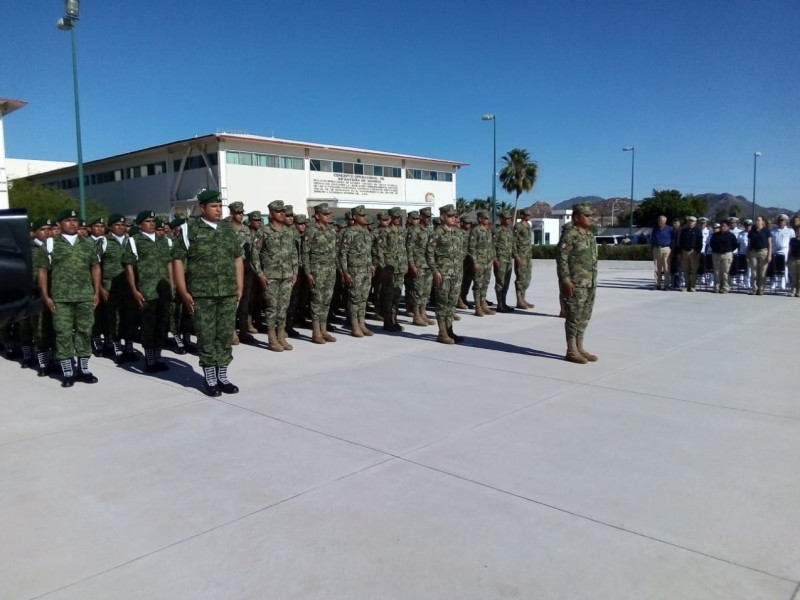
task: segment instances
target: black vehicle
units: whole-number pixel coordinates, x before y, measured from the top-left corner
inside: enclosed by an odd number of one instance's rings
[[[0,209],[0,326],[22,319],[40,311],[42,306],[41,290],[32,282],[32,264],[29,217],[24,209]]]

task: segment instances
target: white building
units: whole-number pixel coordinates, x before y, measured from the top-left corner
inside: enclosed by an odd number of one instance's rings
[[[533,236],[533,241],[534,245],[553,245],[557,243],[560,237],[561,227],[571,220],[572,209],[552,210],[552,216],[547,218],[534,218],[530,219]]]
[[[9,178],[7,175],[7,161],[5,153],[5,144],[3,120],[5,116],[27,105],[27,102],[19,100],[0,98],[0,210],[9,208],[8,185]]]
[[[10,158],[6,158],[6,170],[8,181],[30,177],[30,176],[68,167],[72,167],[77,164],[73,162],[29,159]]]
[[[207,188],[221,190],[224,205],[234,201],[243,201],[246,211],[265,210],[271,201],[278,199],[293,205],[297,214],[307,213],[319,202],[329,202],[335,215],[343,214],[346,209],[362,204],[373,212],[399,206],[406,212],[428,206],[434,209],[455,201],[458,171],[465,163],[370,150],[279,139],[236,133],[219,133],[174,142],[86,163],[84,167],[86,197],[101,202],[109,211],[131,216],[142,210],[150,209],[166,214],[195,209],[197,192]],[[76,197],[78,193],[77,167],[73,166],[29,177],[33,181],[67,191]]]

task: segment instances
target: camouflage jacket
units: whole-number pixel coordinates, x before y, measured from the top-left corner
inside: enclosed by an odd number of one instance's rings
[[[444,276],[454,276],[462,267],[463,260],[462,237],[458,228],[453,229],[440,225],[434,229],[429,238],[426,253],[426,263],[432,271],[440,273]]]
[[[468,245],[468,253],[476,264],[484,265],[494,261],[495,257],[493,234],[489,228],[482,225],[478,225],[471,230]]]
[[[426,252],[429,238],[431,234],[430,230],[421,223],[415,226],[407,229],[406,240],[406,247],[409,267],[415,267],[421,269],[427,269]]]
[[[91,267],[100,263],[95,245],[89,238],[78,236],[73,246],[61,235],[50,239],[39,249],[38,267],[49,269],[51,273],[50,296],[55,302],[83,302],[92,301],[94,297],[94,288],[91,272]]]
[[[102,272],[102,285],[104,289],[111,290],[113,280],[124,273],[124,265],[122,261],[123,255],[129,239],[123,235],[122,244],[111,233],[97,241],[97,249],[101,264]]]
[[[406,248],[406,239],[405,230],[400,227],[397,228],[390,226],[381,230],[381,232],[378,237],[377,248],[377,265],[381,268],[389,266],[399,270],[406,270],[408,263]]]
[[[515,259],[530,259],[532,251],[532,233],[530,224],[523,221],[518,221],[513,228],[513,254]]]
[[[136,274],[136,281],[138,289],[146,300],[156,300],[161,294],[171,294],[171,275],[169,267],[171,260],[171,242],[164,237],[155,236],[155,242],[146,235],[140,232],[131,237],[126,245],[122,259],[123,264],[133,266]]]
[[[372,243],[371,256],[372,254],[372,264],[377,267],[379,263],[378,262],[378,242],[381,235],[384,230],[389,227],[381,227],[379,226],[369,231],[371,237]]]
[[[317,225],[312,225],[307,228],[303,238],[302,247],[302,267],[306,274],[313,274],[317,272],[335,270],[337,261],[337,234],[333,227],[329,226],[324,228]]]
[[[455,233],[460,245],[459,255],[462,263],[467,258],[468,254],[468,243],[469,237],[471,230],[468,232],[458,227],[453,230]]]
[[[299,256],[295,242],[296,229],[287,227],[277,230],[272,222],[261,229],[253,242],[253,253],[252,264],[257,275],[263,275],[270,279],[290,279],[297,275],[299,267]]]
[[[199,297],[219,297],[234,296],[237,288],[235,264],[236,259],[243,256],[242,248],[230,223],[225,221],[218,221],[216,229],[200,218],[190,218],[181,228],[172,249],[172,259],[185,261],[187,289],[191,295]]]
[[[251,261],[252,255],[252,249],[253,237],[251,231],[247,225],[242,224],[240,228],[236,228],[230,220],[231,225],[243,251],[243,258],[246,263]]]
[[[562,233],[556,251],[556,262],[558,279],[560,284],[571,282],[577,287],[591,288],[596,286],[597,278],[597,245],[593,234],[590,230],[583,231],[577,227],[566,227]]]
[[[338,266],[344,273],[352,270],[372,266],[373,263],[372,258],[373,236],[371,232],[367,229],[358,225],[354,225],[344,230],[338,253]]]
[[[511,227],[505,227],[499,226],[494,233],[494,241],[496,258],[500,261],[510,261],[513,257],[513,233]]]

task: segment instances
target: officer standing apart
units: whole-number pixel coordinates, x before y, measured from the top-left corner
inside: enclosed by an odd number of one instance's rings
[[[487,303],[487,295],[492,266],[495,265],[495,253],[493,235],[489,225],[489,214],[482,210],[477,212],[478,225],[471,230],[468,243],[468,252],[471,259],[473,271],[473,296],[475,307],[475,316],[481,317],[487,315],[494,315],[495,311],[490,308]]]
[[[725,294],[730,291],[729,280],[729,273],[734,251],[738,249],[738,242],[736,237],[728,228],[728,223],[724,221],[720,224],[720,231],[713,233],[709,240],[709,246],[712,253],[712,258],[714,269],[714,293],[720,293]]]
[[[593,234],[590,230],[593,220],[593,207],[587,203],[573,205],[572,227],[565,227],[556,251],[557,271],[560,289],[564,300],[565,324],[567,346],[566,361],[582,364],[597,361],[597,356],[586,351],[583,346],[584,334],[592,313],[597,283],[597,245]]]
[[[314,224],[306,229],[302,244],[302,266],[311,296],[312,343],[321,344],[336,342],[336,338],[327,332],[326,325],[336,278],[337,247],[337,234],[330,225],[331,211],[327,202],[314,206]]]
[[[526,210],[520,210],[518,213],[520,220],[513,226],[514,242],[514,262],[516,278],[515,283],[517,298],[517,308],[522,309],[534,308],[534,304],[527,301],[525,297],[526,293],[531,281],[532,261],[531,263],[532,249],[532,236],[531,227],[529,221],[530,213]]]
[[[347,303],[348,314],[351,326],[351,336],[358,338],[374,335],[372,331],[367,327],[365,322],[366,304],[369,296],[371,283],[376,270],[372,262],[372,255],[373,237],[367,226],[366,210],[363,204],[353,208],[351,212],[355,224],[345,230],[340,243],[338,257],[338,267],[341,273],[344,285],[347,291]]]
[[[494,232],[494,242],[496,258],[494,266],[495,288],[497,300],[497,312],[510,313],[515,310],[507,305],[507,298],[513,266],[513,233],[511,227],[513,216],[513,211],[503,210],[500,216],[501,220],[500,225]]]
[[[53,314],[53,325],[55,333],[55,358],[60,364],[64,378],[61,385],[65,387],[72,387],[76,379],[86,383],[97,383],[97,378],[89,371],[89,359],[92,353],[91,332],[94,321],[94,310],[99,302],[101,278],[101,273],[95,244],[90,239],[78,235],[78,217],[75,210],[65,209],[58,214],[57,219],[61,232],[58,237],[48,239],[40,251],[38,266],[38,280],[42,293],[44,306]],[[78,369],[77,375],[73,369],[72,359],[77,357]]]
[[[222,221],[222,204],[219,191],[205,190],[197,196],[201,214],[199,218],[191,218],[184,224],[173,248],[173,267],[175,283],[179,294],[188,312],[194,316],[194,324],[198,342],[199,362],[204,374],[203,392],[215,398],[223,393],[238,393],[238,388],[228,380],[227,369],[232,359],[231,341],[235,323],[237,305],[242,295],[243,283],[243,252],[230,223]],[[187,259],[185,269],[182,259]]]
[[[445,344],[461,343],[464,338],[453,332],[453,319],[460,290],[459,274],[463,264],[462,238],[459,232],[459,218],[455,207],[450,204],[440,208],[440,224],[430,236],[426,256],[426,262],[433,275],[433,283],[436,289],[436,318],[439,330],[436,341]]]

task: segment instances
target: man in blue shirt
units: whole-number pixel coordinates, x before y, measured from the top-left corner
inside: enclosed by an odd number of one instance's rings
[[[654,265],[655,290],[667,290],[670,279],[670,262],[671,246],[673,234],[673,228],[667,224],[667,217],[663,215],[658,217],[656,226],[653,229],[651,235],[651,242]]]

